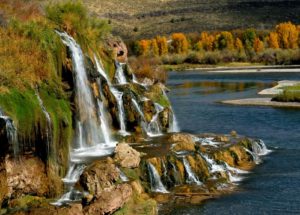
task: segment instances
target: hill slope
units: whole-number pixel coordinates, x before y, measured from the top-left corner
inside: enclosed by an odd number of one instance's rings
[[[86,0],[85,3],[91,11],[100,17],[110,20],[116,34],[120,35],[127,39],[146,37],[150,37],[157,34],[167,34],[178,31],[185,32],[191,32],[205,30],[221,30],[241,28],[254,27],[263,29],[272,27],[276,24],[283,21],[291,21],[297,23],[300,21],[300,1],[294,0],[211,0],[207,1],[201,0],[125,0],[121,1],[117,0]]]

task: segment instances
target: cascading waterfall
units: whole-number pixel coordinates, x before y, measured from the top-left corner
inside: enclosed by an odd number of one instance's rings
[[[103,69],[102,63],[100,62],[96,56],[97,55],[94,55],[94,59],[96,64],[97,71],[103,76],[106,81],[107,81],[108,85],[111,85],[111,83],[107,75]]]
[[[126,131],[125,114],[123,102],[123,93],[114,88],[110,88],[111,91],[117,100],[118,108],[119,119],[120,125],[120,132],[123,136],[130,134]]]
[[[158,136],[162,135],[161,127],[159,119],[159,114],[165,109],[162,106],[157,103],[154,103],[155,108],[156,112],[156,113],[151,120],[147,127],[147,134],[150,136]]]
[[[76,85],[76,99],[78,107],[78,119],[82,124],[82,128],[83,132],[80,141],[84,141],[78,144],[79,147],[89,147],[93,145],[99,144],[102,140],[101,131],[99,123],[97,122],[97,118],[95,112],[95,105],[93,99],[92,93],[90,88],[84,63],[84,56],[82,51],[80,47],[73,38],[64,32],[57,32],[60,36],[64,44],[70,48],[72,56],[73,67],[75,72],[74,77]]]
[[[17,157],[19,153],[19,146],[18,141],[17,130],[15,126],[14,125],[13,120],[9,117],[5,115],[4,114],[0,108],[0,118],[2,118],[5,122],[6,130],[7,134],[7,138],[12,149],[15,158],[16,157]]]
[[[127,82],[126,78],[124,74],[123,68],[123,64],[118,62],[116,62],[116,68],[117,66],[115,77],[117,81],[117,83],[121,85],[126,84],[127,84]]]
[[[52,130],[52,123],[50,115],[47,111],[41,98],[40,97],[39,93],[36,90],[36,95],[39,102],[39,104],[44,114],[47,121],[46,133],[47,145],[47,152],[49,155],[50,151],[50,146],[52,142],[53,135]],[[55,157],[57,156],[52,156]],[[53,151],[55,151],[54,149]]]
[[[148,165],[148,169],[150,177],[151,190],[155,192],[168,193],[167,189],[164,186],[161,180],[160,176],[157,171],[155,167],[149,162]]]
[[[66,176],[63,180],[67,189],[67,191],[58,201],[52,204],[60,205],[74,201],[77,201],[80,196],[82,196],[82,193],[74,189],[74,184],[77,182],[85,167],[84,163],[93,158],[96,157],[96,158],[112,154],[114,146],[110,138],[108,126],[103,103],[99,99],[96,106],[95,104],[92,92],[88,80],[84,63],[84,56],[80,47],[72,37],[65,33],[57,32],[60,36],[63,42],[71,51],[74,73],[74,77],[76,85],[76,100],[78,109],[77,113],[78,117],[76,125],[76,136],[77,146],[72,151],[70,155],[70,163],[69,170]],[[96,116],[99,115],[99,118]]]
[[[185,158],[187,157],[183,157],[183,161],[184,167],[188,177],[186,180],[187,183],[194,183],[198,185],[202,185],[202,183],[194,173],[192,170],[192,169],[187,159]]]

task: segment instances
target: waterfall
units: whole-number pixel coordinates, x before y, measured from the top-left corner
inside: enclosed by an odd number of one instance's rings
[[[169,118],[169,128],[168,132],[180,132],[180,130],[178,122],[175,114],[173,109],[171,109],[172,114],[172,118]]]
[[[192,170],[192,169],[187,159],[185,158],[187,157],[183,157],[183,161],[184,167],[186,171],[188,178],[186,180],[187,183],[194,183],[198,185],[202,185],[202,183],[194,173]]]
[[[103,104],[98,98],[97,105],[92,93],[84,64],[84,56],[80,47],[72,37],[65,33],[57,32],[60,36],[64,44],[70,49],[73,63],[73,74],[75,82],[76,92],[77,113],[76,132],[75,140],[77,144],[72,150],[70,154],[70,164],[68,172],[66,176],[63,180],[68,191],[57,201],[52,204],[60,205],[77,200],[82,193],[74,189],[74,184],[77,182],[85,167],[84,163],[86,163],[94,159],[112,154],[114,150],[114,144],[111,140],[107,120],[105,113],[106,112]],[[96,63],[96,67],[100,74],[106,78],[104,71],[102,72],[100,64],[97,60]]]
[[[155,192],[168,193],[167,189],[164,186],[161,180],[160,176],[157,171],[155,167],[149,162],[148,165],[148,169],[150,177],[151,190]]]
[[[211,173],[220,172],[226,171],[227,170],[223,167],[225,166],[220,165],[215,162],[216,161],[210,158],[206,155],[205,154],[201,154],[201,155],[209,165],[209,168]]]
[[[125,114],[123,102],[123,93],[118,91],[118,90],[112,87],[111,89],[110,89],[113,94],[117,100],[118,108],[119,119],[120,127],[120,133],[125,136],[129,134],[126,130]]]
[[[103,65],[101,64],[95,54],[94,57],[96,64],[96,68],[99,73],[104,77],[108,84],[109,85],[111,85],[111,83],[108,77],[103,68],[104,67],[100,65]]]
[[[161,127],[159,118],[159,114],[165,109],[162,106],[157,103],[154,103],[155,107],[156,113],[153,117],[148,125],[147,132],[149,136],[158,136],[162,135]]]
[[[252,158],[255,163],[256,164],[260,164],[261,162],[261,160],[258,154],[255,153],[246,148],[244,148],[247,153],[250,154]]]
[[[89,80],[88,80],[84,63],[84,56],[82,51],[80,47],[72,37],[67,34],[63,32],[64,33],[57,32],[61,37],[64,44],[70,48],[72,56],[73,67],[74,71],[74,77],[76,85],[76,99],[78,107],[78,119],[82,124],[82,130],[84,131],[82,134],[82,144],[79,145],[79,147],[87,147],[93,145],[99,144],[102,140],[101,133],[101,129],[96,116],[95,110],[95,106],[92,93],[89,84]]]
[[[123,68],[123,64],[118,62],[116,62],[116,67],[117,67],[115,76],[117,83],[123,85],[123,84],[127,84],[127,82],[126,78],[124,74]]]
[[[49,112],[47,112],[47,111],[42,100],[37,90],[36,93],[35,93],[39,102],[39,104],[44,114],[47,121],[46,133],[47,145],[47,152],[49,155],[50,151],[50,146],[52,142],[53,135],[52,130],[52,123],[51,118]],[[53,157],[55,157],[54,155]]]
[[[121,178],[122,182],[128,182],[129,181],[128,177],[124,174],[123,170],[122,172],[117,166],[117,171],[118,169],[120,176],[120,180]]]
[[[4,120],[5,122],[7,139],[8,139],[10,147],[12,147],[12,152],[13,150],[14,157],[17,157],[19,152],[18,138],[17,134],[17,130],[15,126],[14,125],[13,120],[9,117],[5,115],[4,114],[0,108],[0,118]]]
[[[252,144],[252,149],[253,153],[254,153],[260,156],[266,155],[270,153],[271,152],[273,151],[269,150],[268,150],[265,144],[262,140],[255,140],[257,141],[253,141]]]

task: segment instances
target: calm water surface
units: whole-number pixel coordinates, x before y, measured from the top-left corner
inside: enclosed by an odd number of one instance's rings
[[[263,139],[266,144],[274,152],[264,158],[264,162],[253,171],[241,184],[242,191],[215,200],[211,200],[200,206],[189,206],[176,208],[170,213],[175,215],[190,214],[285,214],[300,214],[300,109],[284,109],[268,107],[248,106],[233,106],[220,104],[216,102],[229,99],[256,97],[256,93],[265,88],[272,87],[278,80],[300,80],[300,73],[247,73],[243,74],[205,73],[194,72],[178,73],[170,73],[168,85],[171,90],[169,94],[182,131],[194,133],[212,132],[217,133],[228,133],[234,129],[240,134]]]

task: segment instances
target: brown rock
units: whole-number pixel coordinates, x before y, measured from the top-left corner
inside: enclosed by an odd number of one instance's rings
[[[45,165],[39,158],[33,157],[27,157],[23,156],[17,160],[10,158],[6,158],[5,162],[6,164],[7,178],[8,192],[8,196],[16,198],[24,194],[34,194],[38,196],[46,196],[49,192],[49,182],[46,173]]]
[[[98,215],[111,214],[124,205],[131,197],[133,192],[132,193],[132,188],[130,185],[126,184],[121,184],[116,187],[110,191],[103,191],[99,197],[90,205],[84,208],[84,214],[93,215]]]
[[[113,52],[113,58],[117,60],[119,62],[123,63],[127,62],[128,55],[128,51],[126,46],[124,42],[120,39],[115,38],[108,40],[108,45],[112,48]]]
[[[138,167],[141,159],[140,158],[140,153],[125,143],[122,143],[118,144],[115,150],[115,158],[116,162],[120,164],[121,167],[128,168],[134,168]]]
[[[3,201],[3,200],[7,195],[8,190],[7,185],[7,178],[6,173],[5,164],[1,158],[0,161],[0,207],[1,209],[1,205]]]
[[[171,135],[168,140],[169,142],[174,143],[173,148],[174,151],[195,151],[195,144],[194,140],[192,136],[188,134],[176,133]]]
[[[85,190],[96,197],[100,197],[99,196],[103,190],[109,190],[113,189],[114,185],[114,184],[119,178],[119,172],[114,164],[109,161],[105,160],[101,161],[96,161],[87,167],[83,173],[80,178],[79,183],[83,188]]]
[[[141,194],[145,191],[144,190],[142,186],[139,181],[132,181],[131,184],[132,187],[135,192],[136,193],[140,195]]]

